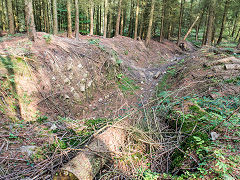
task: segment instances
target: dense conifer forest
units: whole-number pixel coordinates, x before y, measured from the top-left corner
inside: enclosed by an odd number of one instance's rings
[[[240,0],[0,0],[0,180],[41,180],[45,179],[62,180],[153,180],[216,179],[235,180],[240,179],[240,12]]]

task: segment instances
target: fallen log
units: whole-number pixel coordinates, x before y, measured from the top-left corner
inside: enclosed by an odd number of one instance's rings
[[[238,59],[232,56],[233,57],[229,57],[214,61],[210,62],[204,63],[204,66],[214,66],[224,64],[230,63],[228,64],[232,63],[230,64],[234,63],[235,64],[240,64],[240,59]]]
[[[224,69],[227,70],[240,70],[240,64],[225,64]]]
[[[121,152],[121,148],[124,144],[126,137],[126,135],[123,129],[111,127],[101,134],[97,135],[89,145],[84,148],[82,152],[81,152],[74,158],[63,167],[61,169],[54,178],[54,180],[58,180],[66,178],[70,179],[89,180],[93,179],[96,175],[103,167],[108,161],[112,159],[112,154],[116,154]]]

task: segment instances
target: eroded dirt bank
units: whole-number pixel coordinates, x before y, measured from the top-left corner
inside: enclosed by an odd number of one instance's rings
[[[26,37],[19,37],[1,43],[0,53],[2,58],[1,65],[1,106],[1,126],[2,138],[13,138],[9,140],[1,139],[4,158],[2,163],[8,166],[8,173],[1,175],[7,178],[25,176],[39,178],[49,170],[53,173],[57,166],[62,164],[66,160],[59,162],[54,161],[64,153],[85,143],[89,136],[113,120],[123,117],[129,112],[133,112],[146,103],[151,96],[160,77],[165,74],[167,67],[175,64],[182,54],[181,50],[173,43],[167,41],[160,43],[152,41],[150,48],[146,48],[142,42],[123,37],[119,37],[111,39],[103,39],[99,37],[82,37],[80,41],[50,35],[43,33],[38,33],[38,39],[33,43],[28,41]],[[140,112],[137,118],[142,118]],[[15,170],[18,169],[17,176]]]

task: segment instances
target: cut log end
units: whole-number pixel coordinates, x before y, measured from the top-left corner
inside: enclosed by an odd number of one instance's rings
[[[79,180],[74,174],[68,171],[64,170],[61,170],[57,172],[53,178],[53,180]]]

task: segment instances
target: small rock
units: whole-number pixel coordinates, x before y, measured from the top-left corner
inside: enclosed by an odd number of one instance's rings
[[[220,135],[215,132],[211,132],[211,137],[214,142]]]
[[[75,92],[73,96],[74,96],[74,98],[78,100],[79,98],[80,100],[80,98],[79,94]]]
[[[90,87],[92,85],[93,81],[91,80],[90,80],[87,85],[87,87]]]
[[[71,98],[67,95],[64,95],[65,100],[66,99],[70,99]]]
[[[102,102],[103,100],[101,97],[98,101],[98,102]]]
[[[70,91],[73,92],[75,90],[74,87],[73,88],[72,86]]]
[[[81,92],[85,92],[85,84],[79,84],[80,90]]]
[[[74,65],[70,64],[67,66],[67,70],[70,71],[72,70],[73,66]]]
[[[55,82],[56,78],[55,75],[54,77],[53,75],[52,80],[54,80]]]
[[[27,153],[28,156],[31,156],[36,148],[36,146],[23,146],[21,147],[20,148],[21,152],[23,153]]]
[[[84,76],[82,77],[87,78],[88,74],[86,73],[82,75]]]
[[[82,64],[79,64],[78,67],[79,69],[83,68]]]
[[[64,82],[65,84],[70,83],[70,81],[67,77],[65,80],[64,78]]]
[[[52,124],[52,127],[51,125],[50,130],[56,130],[57,128],[58,127],[54,124]]]

